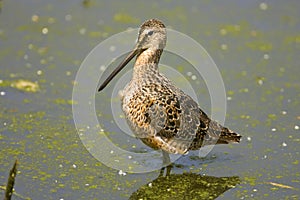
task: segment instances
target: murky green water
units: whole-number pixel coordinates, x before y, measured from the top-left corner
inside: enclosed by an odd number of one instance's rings
[[[191,1],[187,2],[175,1],[152,2],[98,1],[24,1],[2,0],[0,4],[0,129],[0,186],[6,185],[9,170],[17,158],[19,163],[15,189],[20,196],[36,199],[137,199],[161,196],[167,199],[175,196],[188,199],[205,199],[218,197],[220,199],[300,199],[299,147],[300,139],[300,83],[299,78],[300,68],[298,59],[300,51],[300,18],[298,1],[274,1],[270,2],[238,1],[231,0],[222,3],[215,1]],[[199,158],[197,152],[193,152],[177,160],[169,178],[159,177],[159,171],[142,174],[124,174],[119,171],[109,168],[93,158],[81,143],[73,122],[72,109],[72,92],[75,77],[81,63],[88,53],[99,43],[112,35],[125,30],[129,27],[137,27],[145,20],[153,17],[161,19],[169,27],[188,35],[204,46],[218,66],[223,78],[227,95],[227,116],[225,124],[243,135],[243,141],[239,145],[217,146],[206,158]],[[106,128],[110,132],[109,137],[121,147],[137,151],[148,150],[142,144],[128,136],[125,144],[119,128],[115,124],[111,115],[107,115],[110,101],[107,94],[97,94],[96,99],[97,112]],[[206,87],[201,80],[195,81],[187,75],[190,69],[184,67],[173,60],[171,55],[167,53],[161,58],[166,63],[177,63],[176,69],[184,74],[198,89],[201,108],[210,112],[210,100]],[[0,195],[4,194],[2,186]],[[99,59],[99,67],[103,65]]]

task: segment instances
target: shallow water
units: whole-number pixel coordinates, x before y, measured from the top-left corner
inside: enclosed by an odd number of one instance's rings
[[[300,46],[299,1],[275,1],[269,2],[237,1],[232,0],[222,3],[214,1],[189,1],[184,4],[180,1],[149,2],[97,1],[7,1],[0,2],[1,7],[0,20],[0,136],[0,185],[5,185],[9,171],[15,159],[19,161],[15,190],[17,194],[32,199],[131,199],[160,196],[167,198],[168,194],[204,194],[198,198],[215,198],[219,193],[218,199],[299,199],[300,193],[299,149],[300,137],[300,113],[299,108],[300,87],[299,76],[300,68],[298,60]],[[153,17],[161,19],[168,27],[186,34],[202,45],[209,53],[219,68],[226,88],[227,100],[226,125],[240,133],[243,137],[242,143],[235,145],[216,146],[205,158],[199,158],[197,150],[176,160],[170,179],[159,177],[159,170],[147,173],[133,174],[110,168],[98,161],[90,154],[82,143],[75,127],[72,112],[72,92],[76,75],[83,60],[94,47],[112,35],[125,30],[129,27],[136,28],[145,20]],[[123,126],[119,128],[110,113],[111,100],[118,106],[119,101],[118,97],[110,98],[116,78],[104,93],[97,93],[95,99],[96,113],[109,139],[120,147],[137,153],[151,150],[135,139],[122,132]],[[176,68],[196,90],[200,106],[210,114],[212,112],[210,98],[206,85],[201,77],[192,78],[193,68],[185,61],[166,51],[160,61]],[[188,85],[180,79],[171,77],[181,89],[188,89]],[[109,70],[113,69],[120,59],[109,65]],[[161,70],[168,76],[168,67]],[[99,68],[106,63],[99,62]],[[225,181],[220,177],[230,177]],[[108,49],[102,52],[114,52]],[[120,121],[124,122],[120,112]],[[205,188],[201,183],[209,186]],[[19,195],[15,199],[21,199]]]

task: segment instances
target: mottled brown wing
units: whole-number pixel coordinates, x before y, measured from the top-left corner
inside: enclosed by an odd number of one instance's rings
[[[190,97],[179,90],[177,93],[167,87],[163,85],[151,84],[142,88],[149,94],[150,101],[153,103],[147,109],[147,113],[148,121],[152,127],[156,130],[156,136],[161,137],[167,144],[173,148],[177,149],[178,153],[185,153],[189,149],[191,144],[196,137],[197,131],[200,124],[199,110],[197,103]]]
[[[238,143],[240,140],[241,136],[238,134],[227,128],[223,126],[219,123],[213,120],[211,120],[199,107],[200,113],[199,111],[200,121],[200,125],[198,128],[196,136],[190,147],[191,150],[195,150],[200,148],[206,145],[223,144],[234,143]]]

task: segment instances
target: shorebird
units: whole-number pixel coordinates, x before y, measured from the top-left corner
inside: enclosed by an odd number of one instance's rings
[[[192,98],[175,85],[165,76],[159,72],[158,66],[161,55],[166,44],[167,37],[165,25],[160,21],[156,19],[150,19],[142,24],[139,31],[137,44],[134,48],[112,73],[108,77],[99,88],[98,91],[103,90],[110,81],[135,57],[136,57],[131,80],[120,93],[122,104],[122,109],[128,124],[135,135],[144,143],[154,149],[161,149],[163,154],[163,163],[167,165],[170,164],[170,159],[169,154],[185,154],[190,150],[196,150],[205,145],[218,144],[239,143],[241,136],[215,121],[210,119],[207,115]]]

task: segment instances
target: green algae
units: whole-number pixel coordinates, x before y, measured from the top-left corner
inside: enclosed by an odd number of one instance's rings
[[[131,24],[136,24],[140,23],[140,20],[139,19],[132,16],[126,13],[118,13],[116,14],[115,14],[113,18],[114,20],[115,21],[120,23]]]
[[[269,42],[263,41],[254,41],[250,42],[246,42],[246,47],[248,47],[253,50],[258,50],[264,52],[270,52],[273,48],[273,44]]]
[[[97,185],[106,185],[108,183],[100,184],[101,181],[107,182],[103,179],[97,179],[97,173],[99,177],[98,168],[102,166],[101,163],[94,163],[92,159],[84,159],[90,157],[88,153],[82,149],[83,155],[72,153],[83,147],[76,140],[76,133],[73,127],[64,121],[51,121],[44,111],[19,114],[12,115],[0,113],[0,119],[7,122],[6,129],[0,131],[1,138],[0,141],[1,148],[0,153],[0,160],[4,163],[4,161],[14,158],[18,159],[20,164],[19,168],[20,174],[17,179],[25,179],[29,187],[34,187],[36,181],[40,187],[48,187],[53,193],[57,192],[62,188],[70,188],[73,190],[83,189],[88,191],[97,188]],[[110,182],[113,181],[111,172],[108,172],[103,175],[108,178]],[[23,139],[16,140],[12,136],[17,134]],[[88,167],[90,165],[94,166],[92,168]],[[88,186],[84,185],[89,182]],[[3,167],[7,166],[5,163]],[[53,182],[54,179],[58,181]]]
[[[77,104],[77,102],[72,100],[73,99],[68,100],[60,98],[56,98],[58,99],[54,99],[53,102],[54,103],[58,105],[70,105]]]
[[[168,176],[164,177],[160,177],[143,186],[131,195],[130,200],[151,199],[195,199],[200,200],[215,199],[226,191],[234,187],[241,182],[238,177],[222,177],[202,176],[197,174],[189,173],[185,173],[183,174],[172,174]]]
[[[38,82],[34,82],[27,80],[21,79],[17,79],[19,80],[2,80],[0,83],[0,87],[10,87],[15,88],[19,90],[24,92],[35,93],[40,91],[40,87]]]

